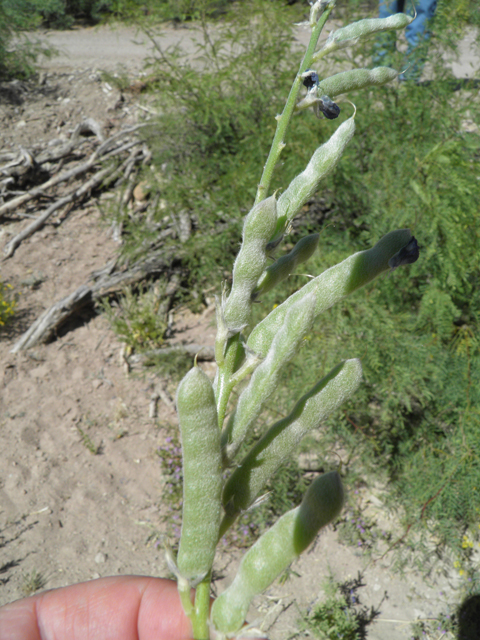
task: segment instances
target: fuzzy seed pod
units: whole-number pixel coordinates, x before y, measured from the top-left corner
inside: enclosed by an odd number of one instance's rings
[[[318,245],[320,234],[311,234],[301,239],[288,254],[283,256],[270,265],[262,275],[253,293],[254,300],[261,295],[265,294],[290,275],[298,265],[308,260],[313,255]]]
[[[212,621],[215,628],[222,633],[235,633],[242,627],[252,599],[267,589],[272,583],[314,540],[320,529],[324,527],[336,519],[340,513],[344,502],[344,491],[338,472],[331,472],[318,477],[309,487],[300,506],[284,514],[269,530],[264,533],[244,556],[232,584],[217,598],[212,607]]]
[[[319,427],[326,418],[356,391],[361,381],[362,373],[361,362],[357,359],[351,359],[343,362],[335,367],[298,401],[290,415],[274,424],[249,452],[226,482],[222,499],[227,517],[232,520],[249,507],[257,498],[267,483],[283,462],[291,456],[299,443],[307,433]]]
[[[324,80],[319,84],[319,92],[327,95],[333,98],[334,97],[347,92],[374,86],[382,85],[395,79],[399,75],[396,70],[386,67],[377,67],[371,70],[369,69],[355,69],[339,73]]]
[[[265,358],[254,371],[248,385],[240,396],[236,409],[222,434],[222,447],[224,451],[224,456],[228,461],[233,459],[252,426],[260,414],[264,405],[276,387],[283,368],[293,357],[298,351],[299,345],[307,333],[311,330],[316,302],[316,290],[314,289],[307,297],[302,300],[300,305],[293,305],[290,311],[285,318],[285,322],[278,332]]]
[[[176,402],[181,434],[183,462],[183,505],[182,528],[177,563],[181,575],[195,585],[210,571],[213,562],[218,536],[221,513],[222,467],[220,445],[220,432],[218,428],[216,405],[212,385],[208,377],[199,367],[195,366],[185,375],[178,388]]]
[[[373,248],[354,254],[342,262],[330,268],[312,280],[289,298],[281,305],[277,307],[261,322],[252,331],[247,342],[247,347],[261,356],[267,353],[274,338],[280,329],[291,306],[296,304],[314,288],[318,287],[315,317],[322,313],[354,291],[372,280],[390,267],[389,260],[411,241],[412,235],[409,229],[403,229],[390,232],[381,238]]]
[[[286,190],[280,197],[277,204],[277,215],[278,221],[275,237],[278,231],[282,232],[309,198],[316,192],[320,180],[325,177],[333,170],[340,159],[347,145],[353,137],[355,129],[354,115],[340,125],[328,141],[316,150],[304,171],[294,179]]]
[[[413,18],[403,13],[398,13],[386,18],[366,19],[358,21],[332,32],[329,36],[323,48],[313,56],[313,63],[328,53],[340,49],[356,44],[359,40],[368,38],[370,36],[381,32],[402,29],[409,25],[413,20]]]
[[[247,216],[244,223],[242,245],[234,264],[232,288],[224,309],[224,316],[226,325],[231,334],[239,333],[250,321],[251,309],[251,295],[267,264],[266,247],[275,229],[277,216],[275,196],[271,196],[256,205]]]

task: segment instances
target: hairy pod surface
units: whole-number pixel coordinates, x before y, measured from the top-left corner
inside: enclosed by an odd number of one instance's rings
[[[355,127],[354,115],[340,125],[328,141],[316,150],[304,171],[293,179],[286,191],[280,197],[277,204],[277,215],[278,219],[276,233],[283,232],[287,225],[306,202],[316,192],[320,180],[326,176],[334,169],[341,157],[346,147],[354,135]]]
[[[318,90],[320,94],[326,94],[332,98],[341,94],[351,91],[366,88],[372,86],[379,86],[387,83],[395,79],[399,75],[396,70],[386,67],[377,67],[373,69],[355,69],[342,72],[323,80],[319,85]]]
[[[294,305],[286,316],[285,321],[272,343],[270,348],[265,358],[254,371],[248,385],[239,397],[236,410],[222,435],[222,447],[226,449],[226,457],[228,461],[233,459],[253,424],[260,414],[264,405],[276,387],[283,367],[290,361],[297,352],[300,344],[307,333],[311,330],[316,303],[316,291],[314,288],[309,295],[301,301],[300,305]]]
[[[343,362],[335,367],[298,401],[290,415],[274,424],[250,451],[226,482],[222,499],[227,517],[232,518],[244,511],[252,504],[284,460],[291,456],[302,438],[310,431],[317,428],[326,418],[356,391],[361,381],[362,373],[361,362],[357,359],[350,359]]]
[[[254,299],[261,295],[265,294],[290,275],[298,265],[308,260],[313,255],[318,245],[320,235],[318,234],[311,234],[301,239],[287,255],[281,257],[268,267],[259,280],[253,293]]]
[[[213,388],[208,376],[196,365],[187,374],[179,384],[176,401],[182,442],[183,470],[183,505],[182,528],[177,563],[181,574],[194,584],[205,576],[212,567],[218,536],[221,513],[222,467],[220,444],[220,433],[217,422],[217,412]]]
[[[398,13],[386,18],[365,19],[358,21],[332,32],[329,36],[324,46],[318,53],[313,56],[313,63],[328,53],[351,45],[374,34],[387,31],[403,29],[413,21],[413,18],[403,13]]]
[[[312,280],[275,309],[252,330],[247,342],[247,347],[260,355],[266,354],[274,338],[280,329],[291,306],[295,304],[310,292],[313,288],[318,287],[315,316],[319,315],[357,289],[365,285],[390,267],[389,262],[403,247],[407,246],[412,239],[412,235],[409,229],[403,229],[390,232],[384,236],[370,249],[356,253],[340,263],[327,270]]]
[[[284,514],[269,530],[265,532],[244,556],[232,584],[217,598],[212,607],[212,620],[216,629],[224,633],[233,633],[239,630],[243,624],[253,597],[263,592],[314,540],[319,530],[337,518],[341,511],[344,501],[344,491],[338,472],[330,472],[319,477],[310,486],[300,506]]]
[[[252,302],[251,297],[259,278],[265,269],[267,261],[266,247],[275,229],[277,217],[275,196],[273,195],[257,204],[246,217],[243,230],[242,246],[234,264],[233,273],[232,289],[225,305],[224,314],[225,322],[231,333],[237,333],[245,327],[250,320]]]

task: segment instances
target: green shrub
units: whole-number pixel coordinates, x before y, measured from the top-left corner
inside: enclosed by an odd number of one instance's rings
[[[21,78],[27,78],[34,73],[34,64],[39,53],[48,53],[45,49],[29,40],[22,34],[22,30],[34,28],[39,22],[26,12],[20,11],[11,3],[4,0],[0,0],[0,79]]]

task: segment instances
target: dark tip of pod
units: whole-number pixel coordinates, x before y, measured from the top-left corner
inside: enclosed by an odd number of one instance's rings
[[[313,69],[308,69],[302,74],[303,80],[303,85],[309,90],[319,84],[319,78],[317,73]]]
[[[417,261],[419,257],[419,246],[417,240],[413,236],[406,246],[405,246],[390,259],[388,263],[392,270],[404,265],[411,264]]]
[[[327,96],[322,96],[318,104],[319,109],[324,115],[328,119],[336,119],[339,115],[341,110],[339,106],[332,100]]]

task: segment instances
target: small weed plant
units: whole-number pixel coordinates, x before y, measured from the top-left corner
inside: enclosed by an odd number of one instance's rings
[[[16,299],[12,293],[12,286],[8,284],[4,284],[1,280],[0,282],[0,333],[2,328],[11,320],[14,315],[17,302]]]
[[[379,608],[367,607],[361,604],[359,590],[365,586],[362,576],[359,574],[356,578],[348,579],[342,583],[337,582],[331,576],[323,585],[323,601],[314,607],[312,612],[303,619],[303,626],[316,638],[323,640],[366,640],[368,627],[379,615]]]
[[[39,572],[34,568],[30,573],[24,574],[21,587],[21,590],[24,596],[29,596],[42,589],[45,587],[46,582],[45,578],[41,572]]]
[[[218,596],[210,610],[210,584],[217,545],[241,516],[261,502],[276,471],[292,457],[304,436],[319,429],[324,420],[353,395],[361,383],[362,371],[359,358],[344,359],[325,372],[323,363],[316,367],[317,380],[297,401],[288,414],[264,428],[252,447],[246,446],[264,408],[277,387],[288,364],[300,350],[316,319],[331,307],[384,272],[415,263],[419,255],[418,243],[408,228],[389,231],[370,248],[353,254],[314,277],[252,327],[252,307],[313,255],[320,240],[318,233],[306,235],[286,254],[274,259],[295,216],[315,193],[321,180],[333,171],[355,134],[356,108],[349,102],[342,103],[341,125],[335,124],[341,110],[335,99],[350,90],[381,85],[396,79],[398,72],[390,68],[356,69],[321,78],[315,68],[327,55],[380,32],[402,29],[413,19],[401,13],[384,20],[362,20],[332,32],[323,47],[317,48],[320,34],[335,4],[334,0],[318,0],[311,5],[309,20],[310,39],[282,112],[277,117],[273,140],[251,207],[243,222],[242,244],[233,266],[231,287],[224,286],[216,301],[217,334],[215,343],[216,375],[213,383],[196,363],[179,384],[176,399],[182,449],[182,522],[178,552],[167,549],[168,566],[177,579],[179,594],[186,614],[191,620],[195,640],[207,640],[212,626],[220,639],[246,633],[242,628],[252,599],[265,590],[315,539],[319,531],[340,516],[344,501],[344,490],[339,469],[326,470],[312,481],[298,506],[281,515],[244,554],[232,584]],[[286,145],[286,136],[293,116],[309,110],[329,121],[329,138],[314,151],[303,170],[280,193],[271,190],[274,172]],[[215,144],[215,105],[206,115],[205,145]],[[257,80],[267,97],[269,78]],[[317,140],[317,128],[309,129],[307,141]],[[230,165],[231,185],[235,185],[234,164]],[[230,109],[237,112],[241,102],[237,98]],[[221,78],[224,71],[220,63],[215,74]],[[232,407],[233,390],[241,388]],[[192,604],[191,587],[195,588],[195,599]]]

